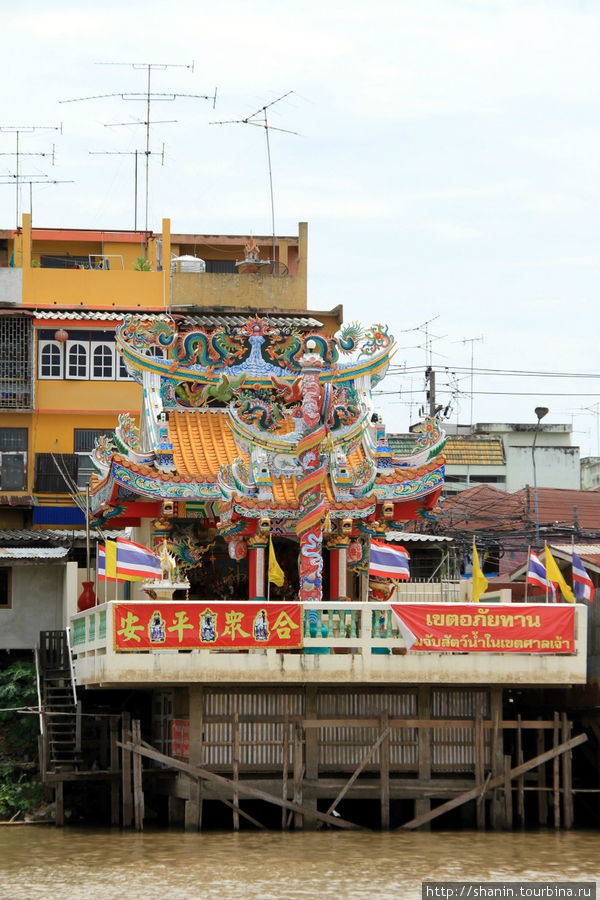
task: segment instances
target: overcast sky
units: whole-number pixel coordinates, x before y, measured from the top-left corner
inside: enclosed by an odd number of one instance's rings
[[[387,322],[400,347],[394,362],[410,369],[387,377],[380,389],[395,392],[381,397],[389,431],[406,430],[424,401],[425,331],[416,329],[426,321],[441,403],[453,398],[451,421],[471,420],[471,350],[475,367],[473,421],[535,421],[534,407],[549,406],[548,422],[571,422],[583,455],[600,455],[599,336],[600,3],[596,0],[348,0],[188,2],[73,2],[24,0],[3,13],[1,45],[5,85],[0,126],[62,126],[62,133],[41,130],[19,137],[22,152],[47,153],[55,143],[56,157],[22,156],[21,173],[74,182],[32,186],[34,226],[133,228],[134,156],[90,155],[90,151],[132,152],[145,149],[144,104],[115,96],[75,103],[58,103],[72,98],[146,91],[146,74],[129,63],[166,63],[182,67],[152,71],[152,91],[212,95],[217,86],[217,104],[189,97],[152,105],[151,151],[148,227],[159,230],[162,217],[170,217],[173,232],[269,234],[271,222],[264,129],[241,125],[210,125],[212,121],[244,118],[288,91],[295,92],[269,109],[269,124],[299,133],[270,132],[277,233],[295,234],[298,221],[309,221],[309,305],[313,310],[343,304],[346,320]],[[597,374],[592,378],[501,377],[476,373],[479,368]],[[16,212],[14,185],[0,188],[1,226],[14,227]],[[15,172],[15,156],[2,155],[0,167],[6,182]],[[0,132],[0,153],[14,153],[15,134]],[[138,225],[144,222],[143,195],[139,202]],[[29,209],[29,188],[25,188],[21,208]]]

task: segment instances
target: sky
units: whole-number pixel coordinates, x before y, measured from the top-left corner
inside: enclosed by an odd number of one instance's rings
[[[15,126],[38,126],[19,135],[22,154],[19,165],[24,178],[57,181],[23,187],[20,208],[32,212],[34,226],[128,229],[134,226],[134,150],[145,150],[145,103],[120,96],[147,91],[147,63],[169,66],[151,69],[152,92],[215,96],[217,101],[188,96],[151,104],[148,227],[159,231],[166,216],[174,233],[270,234],[272,229],[265,128],[212,122],[243,119],[291,91],[267,110],[270,141],[276,233],[296,235],[298,221],[309,222],[308,303],[313,311],[343,305],[345,320],[387,324],[399,347],[376,399],[390,431],[403,431],[420,418],[427,364],[436,369],[437,395],[451,422],[536,422],[535,407],[548,407],[547,423],[569,423],[583,455],[600,455],[599,271],[600,203],[600,2],[589,0],[306,0],[301,4],[286,0],[156,3],[23,0],[4,12],[0,42],[5,80],[0,126],[0,227],[15,227]],[[145,220],[142,164],[137,226]]]

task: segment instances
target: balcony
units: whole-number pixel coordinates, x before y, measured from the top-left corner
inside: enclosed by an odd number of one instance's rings
[[[149,686],[199,683],[218,684],[403,684],[569,685],[586,682],[587,644],[587,606],[568,607],[574,611],[574,652],[484,652],[407,650],[396,618],[389,603],[344,602],[343,606],[324,603],[313,603],[297,607],[301,632],[298,649],[244,648],[208,648],[199,641],[185,649],[116,649],[117,637],[115,606],[132,606],[128,603],[108,602],[76,615],[71,619],[72,639],[77,684],[91,687]],[[148,620],[158,605],[166,617],[169,611],[184,606],[191,619],[206,610],[206,603],[192,602],[182,604],[145,601],[133,604],[142,621],[144,614]],[[493,614],[522,619],[521,613],[539,613],[542,606],[531,604],[494,604]],[[233,606],[229,603],[210,603],[211,611],[224,613]],[[480,604],[472,607],[473,615],[479,615]],[[423,605],[407,603],[402,608],[418,607]],[[138,625],[137,630],[144,633],[146,626]]]

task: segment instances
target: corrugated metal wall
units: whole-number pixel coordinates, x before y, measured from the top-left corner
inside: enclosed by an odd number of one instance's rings
[[[432,733],[432,773],[442,773],[473,772],[475,763],[475,751],[474,746],[475,734],[473,728],[433,728]],[[488,689],[441,689],[432,691],[432,718],[457,718],[472,719],[479,715],[485,718],[490,718],[490,698]],[[484,734],[485,766],[490,764],[490,734],[487,730]]]

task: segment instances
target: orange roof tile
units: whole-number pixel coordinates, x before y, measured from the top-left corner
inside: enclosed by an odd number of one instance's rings
[[[195,480],[215,483],[222,464],[230,464],[241,455],[235,443],[226,412],[198,411],[191,412],[173,412],[169,418],[169,434],[173,447],[174,464],[179,475]]]

